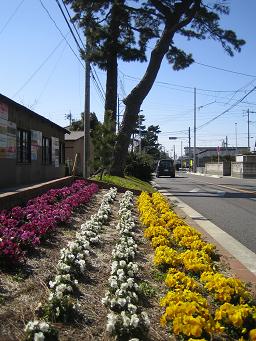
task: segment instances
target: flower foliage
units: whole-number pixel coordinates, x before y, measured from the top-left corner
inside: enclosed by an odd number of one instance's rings
[[[69,186],[57,189],[51,189],[44,194],[28,201],[25,207],[17,206],[8,211],[0,211],[0,262],[4,263],[9,262],[13,263],[23,258],[25,252],[28,248],[32,248],[41,243],[59,223],[66,222],[70,217],[73,211],[83,204],[88,202],[94,193],[98,191],[98,186],[95,184],[89,184],[84,180],[76,180]]]
[[[112,253],[111,275],[109,278],[109,288],[105,296],[102,300],[102,303],[109,308],[111,312],[108,314],[107,329],[108,332],[119,340],[127,340],[133,337],[141,336],[145,334],[149,326],[149,320],[147,314],[141,310],[138,304],[138,294],[139,288],[136,277],[139,269],[135,259],[137,249],[137,245],[134,238],[134,234],[133,230],[135,226],[134,219],[131,211],[133,206],[132,199],[132,192],[126,191],[120,203],[119,216],[119,222],[117,226],[119,231],[120,237]]]
[[[138,197],[138,206],[140,213],[140,220],[145,227],[144,236],[150,240],[153,248],[155,249],[154,264],[166,273],[165,282],[169,290],[165,296],[161,299],[160,304],[165,309],[160,321],[162,326],[168,326],[173,333],[185,340],[211,340],[214,334],[224,335],[228,338],[232,337],[237,340],[256,340],[256,308],[252,303],[252,298],[243,282],[238,279],[227,277],[215,270],[213,259],[215,251],[215,246],[202,240],[201,234],[194,228],[188,225],[172,211],[166,199],[159,193],[153,193],[152,196],[144,192]]]

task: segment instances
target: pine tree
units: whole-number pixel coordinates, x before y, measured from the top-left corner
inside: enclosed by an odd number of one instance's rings
[[[133,2],[136,6],[137,1],[131,1],[119,0],[109,1],[65,0],[66,3],[71,5],[71,7],[75,13],[73,20],[78,22],[80,26],[86,31],[87,38],[90,43],[90,51],[83,51],[82,55],[94,63],[100,68],[106,71],[106,87],[105,110],[104,121],[105,123],[108,115],[109,117],[112,130],[114,133],[116,129],[117,87],[118,81],[118,59],[125,61],[145,61],[146,57],[145,53],[148,40],[158,36],[158,19],[149,17],[137,6],[133,7],[129,4]]]
[[[193,62],[193,56],[180,49],[174,42],[174,37],[179,34],[189,39],[212,39],[220,43],[225,51],[232,57],[235,51],[240,52],[241,46],[245,43],[243,39],[238,39],[234,31],[220,28],[220,15],[229,15],[229,8],[226,4],[226,0],[207,2],[207,0],[153,0],[144,2],[136,0],[89,1],[85,0],[67,0],[76,14],[74,20],[78,21],[81,27],[87,28],[87,36],[91,43],[92,48],[86,56],[107,72],[105,113],[111,112],[112,128],[113,132],[116,120],[117,82],[117,62],[119,58],[125,61],[146,61],[145,51],[150,38],[158,38],[151,53],[145,73],[140,81],[123,101],[126,106],[121,127],[118,134],[115,145],[113,163],[110,171],[112,175],[123,176],[131,135],[135,128],[141,105],[153,86],[164,56],[176,71],[190,66]]]
[[[156,18],[162,22],[159,26],[161,34],[155,45],[150,57],[146,71],[142,78],[123,101],[126,107],[124,113],[122,125],[117,138],[114,151],[114,161],[111,168],[111,175],[123,176],[124,172],[130,138],[135,126],[138,115],[142,103],[150,91],[154,83],[164,57],[166,56],[167,60],[172,66],[174,70],[184,69],[192,64],[194,60],[191,54],[184,51],[175,45],[174,41],[174,37],[179,34],[184,36],[188,39],[198,39],[203,40],[207,38],[215,40],[221,44],[225,51],[232,57],[235,51],[240,52],[241,46],[245,44],[245,41],[237,38],[236,33],[231,30],[227,30],[220,27],[220,15],[225,15],[229,14],[229,7],[225,4],[225,0],[221,2],[216,1],[208,5],[204,0],[151,0],[141,4],[141,10],[145,10],[145,15],[149,15]]]

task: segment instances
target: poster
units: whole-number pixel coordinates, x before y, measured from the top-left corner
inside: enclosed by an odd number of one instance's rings
[[[38,152],[39,146],[42,146],[42,133],[41,131],[31,130],[31,160],[36,161],[38,157]]]
[[[41,131],[31,130],[31,145],[36,146],[42,146],[42,133]]]
[[[6,122],[8,119],[8,105],[5,104],[0,102],[0,118],[5,120]]]
[[[9,158],[8,145],[8,106],[5,104],[0,102],[0,158]],[[13,140],[9,140],[10,147],[15,147],[15,153],[16,151],[16,140],[15,141],[15,145],[13,145]],[[16,125],[15,127],[15,134],[16,134]],[[16,139],[16,135],[15,135],[15,139]],[[11,155],[13,154],[12,152]]]
[[[6,154],[6,158],[8,158],[15,159],[16,157],[16,123],[8,121],[7,126],[7,139]]]
[[[59,167],[59,138],[53,137],[52,138],[52,163],[55,167]]]

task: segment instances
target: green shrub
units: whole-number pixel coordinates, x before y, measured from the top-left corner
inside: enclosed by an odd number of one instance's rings
[[[125,173],[128,175],[133,176],[140,179],[144,181],[148,181],[152,180],[153,163],[153,159],[150,155],[146,154],[129,153],[126,165]]]

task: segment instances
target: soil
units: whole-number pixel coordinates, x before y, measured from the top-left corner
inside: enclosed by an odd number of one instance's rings
[[[24,339],[24,328],[27,322],[38,318],[35,312],[39,302],[46,302],[49,292],[47,284],[56,275],[56,266],[59,259],[61,248],[66,247],[69,240],[74,240],[76,232],[82,223],[89,219],[91,215],[98,211],[103,195],[108,191],[103,189],[92,198],[88,204],[81,209],[80,213],[75,213],[71,220],[58,228],[53,237],[28,255],[26,264],[0,271],[0,341],[20,341]],[[94,340],[112,340],[105,330],[108,311],[101,302],[108,287],[108,277],[110,276],[111,254],[118,237],[118,232],[116,228],[119,203],[122,194],[118,194],[112,206],[112,212],[109,221],[101,235],[101,242],[99,247],[93,247],[85,278],[79,282],[76,298],[79,305],[79,318],[68,324],[57,323],[53,326],[59,330],[59,341]],[[151,323],[148,340],[154,341],[171,340],[165,330],[160,326],[159,321],[161,310],[159,306],[159,299],[164,293],[166,289],[157,275],[157,271],[152,267],[153,251],[148,241],[144,239],[142,228],[137,220],[135,235],[138,247],[137,261],[140,267],[139,280],[144,289],[144,296],[142,302],[143,310],[147,312]],[[134,209],[134,215],[138,218],[138,213]]]

